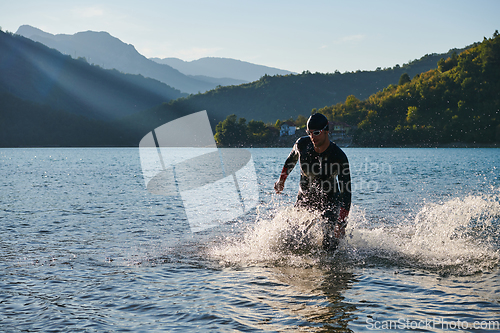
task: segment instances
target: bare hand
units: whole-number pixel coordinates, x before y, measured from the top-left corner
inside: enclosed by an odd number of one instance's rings
[[[284,181],[282,181],[281,179],[279,180],[275,183],[274,188],[277,194],[281,193],[283,191],[284,187]]]

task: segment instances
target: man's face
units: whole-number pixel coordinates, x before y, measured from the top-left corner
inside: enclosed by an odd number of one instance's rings
[[[314,147],[320,147],[325,144],[325,143],[328,139],[328,131],[324,130],[315,130],[311,129],[310,131],[309,129],[309,135],[313,143]],[[321,132],[317,135],[315,135],[315,131],[316,133],[319,131]]]

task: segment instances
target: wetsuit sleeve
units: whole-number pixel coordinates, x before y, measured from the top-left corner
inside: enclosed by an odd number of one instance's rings
[[[352,194],[351,187],[351,181],[349,163],[346,155],[343,152],[343,156],[341,164],[340,172],[338,176],[338,183],[340,191],[340,201],[341,207],[349,211],[351,206],[351,198]]]
[[[285,178],[288,176],[295,166],[299,158],[298,141],[294,144],[294,145],[291,152],[290,153],[285,162],[280,176]]]

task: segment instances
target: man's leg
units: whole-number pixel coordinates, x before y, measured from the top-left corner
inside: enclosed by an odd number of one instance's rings
[[[335,234],[335,229],[337,228],[338,216],[337,210],[328,210],[323,213],[323,218],[325,219],[323,231],[323,250],[330,252],[334,252],[338,246],[339,240]]]

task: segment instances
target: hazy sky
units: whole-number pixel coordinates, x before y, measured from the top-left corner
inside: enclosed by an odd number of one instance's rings
[[[403,64],[429,53],[443,53],[452,48],[459,48],[492,36],[495,30],[500,30],[500,0],[477,0],[473,1],[455,0],[370,1],[260,0],[215,0],[211,1],[185,0],[110,0],[106,1],[88,0],[84,1],[32,0],[0,0],[0,27],[5,31],[16,32],[20,25],[27,24],[53,34],[72,34],[82,31],[106,31],[126,43],[134,45],[139,52],[147,57],[175,57],[188,61],[206,57],[227,57],[298,72],[306,70],[322,72],[369,70]]]

